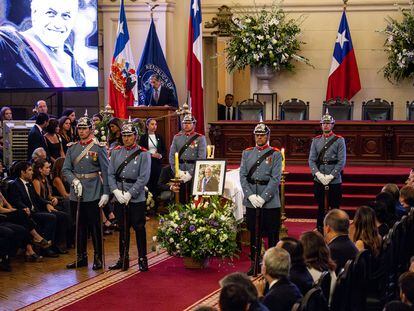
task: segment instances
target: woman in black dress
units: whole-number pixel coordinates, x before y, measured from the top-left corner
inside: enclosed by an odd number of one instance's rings
[[[49,120],[49,124],[46,129],[46,133],[45,136],[50,157],[51,162],[52,164],[55,162],[57,158],[61,157],[65,157],[65,155],[62,144],[62,140],[58,134],[59,130],[59,123],[57,119],[53,118]]]
[[[59,135],[61,139],[63,150],[65,155],[68,149],[67,144],[74,141],[74,140],[71,134],[71,122],[69,117],[62,116],[59,120]]]

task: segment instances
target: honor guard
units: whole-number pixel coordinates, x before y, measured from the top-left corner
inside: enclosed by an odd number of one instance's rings
[[[174,171],[174,161],[175,153],[178,152],[179,160],[179,178],[185,183],[183,188],[186,191],[180,191],[180,199],[183,204],[187,202],[189,195],[190,181],[194,174],[194,169],[196,160],[206,158],[206,139],[204,135],[195,132],[194,128],[195,128],[196,121],[194,117],[188,114],[182,119],[182,130],[174,136],[170,149],[169,158],[169,162],[173,171]]]
[[[314,177],[314,195],[318,205],[317,226],[318,231],[323,232],[323,221],[326,212],[330,209],[339,208],[342,196],[341,182],[342,183],[341,173],[345,166],[346,160],[346,147],[344,138],[338,135],[334,134],[332,130],[334,126],[335,122],[334,118],[326,110],[326,114],[322,116],[320,123],[323,134],[313,138],[310,150],[309,159],[309,166]]]
[[[67,181],[71,184],[70,195],[70,203],[73,210],[76,210],[76,240],[77,256],[76,261],[66,266],[70,269],[88,265],[87,254],[87,232],[89,227],[91,233],[94,250],[94,257],[93,270],[101,269],[104,266],[102,261],[103,251],[101,208],[108,202],[109,196],[109,191],[107,174],[108,170],[108,159],[105,143],[100,143],[94,138],[90,119],[86,115],[78,120],[77,127],[78,133],[80,138],[80,142],[68,144],[68,149],[62,171]]]
[[[246,207],[246,213],[248,229],[250,232],[250,247],[252,266],[248,274],[250,275],[257,273],[261,248],[261,238],[262,234],[267,235],[269,247],[275,246],[279,238],[280,216],[280,207],[279,186],[281,178],[282,158],[281,154],[277,148],[269,146],[270,129],[264,123],[259,123],[254,130],[256,146],[248,148],[242,152],[242,156],[240,170],[240,180],[244,195],[243,203]]]
[[[110,189],[115,197],[115,212],[120,224],[119,243],[119,260],[113,265],[108,268],[111,270],[118,269],[127,270],[129,266],[130,227],[133,227],[136,235],[136,240],[139,258],[138,263],[140,271],[148,271],[146,236],[145,224],[146,200],[144,189],[150,178],[151,160],[151,154],[144,148],[139,146],[136,142],[138,133],[133,124],[128,122],[122,126],[121,134],[122,136],[123,146],[119,146],[113,149],[111,156],[108,173],[108,177]]]

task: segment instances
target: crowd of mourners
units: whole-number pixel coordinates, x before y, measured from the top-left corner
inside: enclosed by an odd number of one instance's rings
[[[381,269],[382,261],[383,244],[395,224],[405,217],[412,217],[414,206],[414,169],[409,175],[405,184],[401,189],[395,184],[386,184],[374,200],[357,209],[352,221],[345,211],[334,208],[324,217],[323,234],[315,230],[302,233],[299,239],[288,237],[282,238],[275,247],[269,248],[263,255],[261,269],[262,277],[254,281],[244,273],[235,273],[228,275],[220,281],[221,290],[219,301],[219,310],[290,310],[299,302],[328,275],[330,280],[325,299],[327,307],[331,304],[335,291],[335,287],[349,260],[354,260],[362,251],[368,251],[372,258],[372,270]],[[65,110],[59,119],[49,115],[45,101],[39,101],[36,105],[35,126],[41,134],[42,140],[29,135],[28,146],[29,161],[16,162],[6,169],[0,161],[0,175],[2,182],[0,197],[0,271],[11,271],[10,260],[20,253],[29,262],[40,262],[45,257],[57,257],[68,252],[68,248],[74,247],[75,215],[69,203],[69,185],[62,174],[62,168],[68,143],[77,141],[75,110]],[[414,257],[405,263],[406,271],[399,276],[399,301],[388,302],[383,310],[414,310]],[[120,122],[115,118],[109,122],[108,149],[114,148],[123,141],[119,139],[121,129]],[[115,217],[109,206],[103,210],[104,229],[108,234],[116,225]],[[3,107],[0,112],[1,121],[12,120],[12,110],[8,107]],[[93,122],[101,122],[102,116],[98,114],[93,117]],[[200,306],[197,310],[217,310],[211,307]],[[374,291],[379,282],[374,282],[370,290]]]

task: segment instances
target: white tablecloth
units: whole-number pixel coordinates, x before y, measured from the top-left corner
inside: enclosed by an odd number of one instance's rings
[[[244,196],[241,185],[240,180],[239,173],[239,169],[235,169],[227,172],[226,173],[224,189],[223,196],[224,197],[233,201],[235,205],[234,216],[237,221],[241,221],[245,212],[246,208],[243,204],[243,200]]]

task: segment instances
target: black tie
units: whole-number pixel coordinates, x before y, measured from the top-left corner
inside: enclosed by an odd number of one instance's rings
[[[227,107],[227,120],[232,120],[231,114],[231,110],[230,107]]]
[[[28,182],[26,182],[26,186],[28,190],[28,196],[30,201],[32,205],[31,210],[35,209],[34,208],[34,205],[32,199],[32,190],[33,192],[32,184]]]

